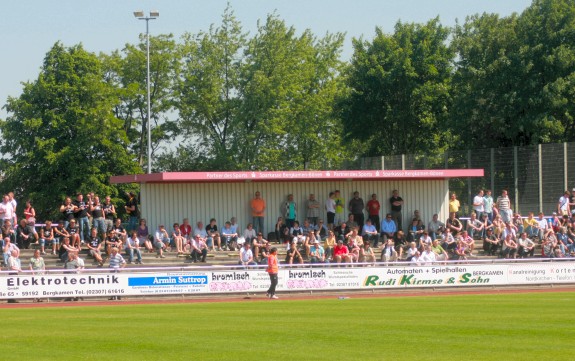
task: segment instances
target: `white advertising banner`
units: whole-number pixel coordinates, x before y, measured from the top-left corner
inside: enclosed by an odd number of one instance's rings
[[[411,288],[432,287],[454,287],[484,285],[494,286],[563,283],[575,283],[575,262],[523,262],[511,264],[475,264],[455,265],[372,267],[308,267],[280,269],[278,291],[290,291]],[[57,298],[170,295],[222,293],[246,293],[265,292],[269,286],[269,275],[262,269],[207,271],[194,269],[189,271],[173,271],[141,272],[126,270],[116,273],[75,273],[36,275],[26,274],[12,275],[4,273],[0,278],[0,299],[35,298]]]

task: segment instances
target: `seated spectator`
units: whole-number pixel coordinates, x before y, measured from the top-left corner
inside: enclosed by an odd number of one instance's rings
[[[343,244],[343,240],[339,239],[333,251],[333,259],[335,263],[347,263],[351,262],[349,254],[349,251],[347,246]]]
[[[314,245],[315,241],[319,241],[316,237],[314,230],[310,230],[307,234],[304,240],[303,247],[303,249],[305,252],[306,259],[309,259],[311,246],[312,247]]]
[[[194,239],[198,235],[203,239],[206,244],[208,248],[208,250],[215,251],[213,243],[213,241],[211,245],[208,241],[208,234],[203,224],[203,222],[199,221],[198,221],[193,231],[193,235]]]
[[[471,255],[473,254],[474,248],[475,243],[473,239],[473,238],[470,237],[466,231],[463,231],[460,236],[460,238],[463,242],[465,245],[466,249],[470,256]]]
[[[364,246],[360,247],[359,260],[360,263],[375,263],[376,258],[372,247],[370,241],[364,241],[363,245]]]
[[[317,226],[315,230],[317,239],[323,241],[328,237],[328,232],[329,230],[327,226],[325,225],[323,220],[319,218]]]
[[[263,248],[260,248],[260,249],[258,257],[258,263],[261,265],[267,265],[268,261],[268,257],[270,256],[271,248],[270,242],[267,242]]]
[[[127,236],[127,232],[125,229],[122,224],[122,220],[120,218],[116,218],[112,227],[113,233],[114,231],[114,235],[122,244],[126,241],[128,234]],[[121,246],[117,248],[121,249]]]
[[[491,229],[493,231],[494,226],[492,222],[489,218],[487,213],[483,213],[482,216],[481,223],[482,221],[481,239],[485,239],[487,235],[487,230]]]
[[[388,238],[389,239],[394,239],[397,228],[396,224],[393,219],[391,213],[387,213],[385,219],[382,220],[381,225],[381,240],[384,245],[386,244]]]
[[[334,228],[334,232],[337,240],[342,240],[344,243],[346,240],[346,235],[350,233],[351,230],[345,222],[343,222],[338,226]]]
[[[527,232],[522,232],[518,241],[518,256],[522,258],[525,258],[529,256],[533,257],[535,248],[535,244],[531,239],[527,238]]]
[[[117,237],[113,229],[112,231],[108,232],[108,234],[104,242],[105,244],[105,250],[107,255],[111,255],[111,249],[115,247],[120,249],[122,245],[122,241]]]
[[[135,264],[143,264],[142,257],[137,234],[135,230],[131,232],[131,236],[127,238],[125,245],[125,251],[128,258],[128,263],[132,263],[134,259],[134,253],[137,259],[136,258]]]
[[[192,228],[189,222],[189,218],[185,218],[184,217],[182,225],[178,225],[180,232],[179,236],[183,237],[186,241],[190,240],[192,236]],[[184,244],[184,242],[181,243]]]
[[[457,242],[457,245],[454,251],[454,260],[467,260],[467,256],[468,252],[466,245],[460,237]]]
[[[532,239],[538,235],[538,223],[534,216],[533,212],[529,212],[527,217],[523,219],[523,231],[527,233],[527,237]]]
[[[518,213],[515,213],[513,217],[512,224],[515,229],[516,229],[517,234],[519,234],[523,233],[524,229],[522,216]]]
[[[440,241],[442,248],[446,250],[450,255],[453,255],[457,246],[457,241],[456,241],[454,236],[453,235],[449,230],[445,229],[446,230],[442,230]]]
[[[199,261],[205,264],[208,251],[208,247],[205,239],[200,236],[200,234],[196,234],[190,244],[191,253],[190,254],[191,260],[195,263]]]
[[[297,220],[293,222],[293,227],[291,228],[290,229],[289,233],[291,237],[292,242],[292,244],[294,240],[298,245],[303,245],[305,240],[306,235],[304,235],[303,230],[300,226],[298,221]]]
[[[64,237],[70,237],[70,235],[67,231],[64,225],[66,223],[63,220],[59,221],[58,226],[53,230],[54,234],[54,237],[52,241],[52,255],[56,255],[59,249],[61,244]]]
[[[29,263],[29,270],[33,272],[31,273],[34,275],[42,275],[44,274],[46,269],[44,260],[41,256],[40,249],[39,251],[38,249],[34,251],[33,257],[30,258]],[[38,298],[34,300],[37,302],[41,302],[39,298]]]
[[[315,227],[313,224],[312,225],[308,219],[305,219],[303,223],[302,230],[304,235],[310,234],[308,233],[310,232],[315,232]]]
[[[450,212],[449,217],[445,223],[446,225],[446,229],[454,236],[463,230],[463,226],[461,223],[457,217],[456,219],[456,213],[454,212]]]
[[[178,255],[182,255],[184,252],[184,244],[187,243],[187,240],[182,233],[180,225],[178,223],[174,223],[173,226],[171,242],[172,246],[175,246]]]
[[[40,233],[40,242],[39,240],[41,256],[46,254],[45,250],[46,244],[51,245],[54,239],[54,231],[52,226],[52,222],[50,220],[46,220],[44,228],[43,226]]]
[[[147,226],[146,221],[145,219],[140,219],[139,225],[137,229],[137,234],[139,242],[139,244],[144,246],[149,253],[153,253],[153,246],[151,236],[149,233],[149,230]]]
[[[303,258],[297,248],[297,241],[293,239],[289,249],[287,250],[285,262],[288,264],[292,264],[296,263],[303,264]]]
[[[96,228],[92,228],[90,234],[87,239],[86,245],[89,251],[89,253],[94,259],[97,263],[99,267],[102,267],[104,262],[101,253],[101,245],[102,243]]]
[[[37,234],[35,230],[30,228],[27,223],[26,219],[22,218],[19,223],[19,225],[16,231],[16,242],[18,247],[22,249],[28,249],[31,243],[35,243],[36,241]]]
[[[3,221],[3,222],[1,230],[2,236],[2,240],[6,238],[10,238],[11,242],[16,245],[16,237],[14,229],[10,220],[7,219]]]
[[[243,237],[248,244],[252,244],[252,242],[256,239],[257,235],[252,223],[248,223],[247,227],[244,231],[243,233]]]
[[[374,247],[377,247],[379,239],[379,235],[377,230],[376,228],[372,223],[371,219],[368,218],[365,223],[362,229],[362,236],[364,240],[364,244],[367,241],[374,244]]]
[[[431,245],[431,250],[435,253],[435,257],[437,261],[442,262],[446,261],[449,259],[449,255],[447,251],[443,249],[443,248],[439,243],[439,239],[434,239]]]
[[[18,246],[16,244],[12,243],[9,237],[4,238],[3,253],[3,257],[4,265],[8,265],[8,260],[11,256],[13,252],[17,252],[19,257],[20,250]]]
[[[420,252],[418,251],[417,244],[414,242],[410,242],[409,245],[409,247],[406,252],[406,261],[411,262],[413,258],[417,255],[419,258]]]
[[[419,247],[420,251],[423,251],[424,250],[426,245],[432,246],[431,245],[433,240],[432,239],[429,235],[427,231],[424,231],[418,241],[419,241]]]
[[[491,256],[493,255],[497,255],[498,254],[498,250],[501,243],[499,239],[494,233],[492,228],[488,228],[490,229],[487,229],[486,237],[484,239],[483,248],[486,253]]]
[[[507,233],[506,237],[503,243],[503,248],[502,253],[503,257],[508,259],[510,258],[514,259],[517,255],[517,251],[518,247],[516,242],[515,242],[511,233]]]
[[[260,253],[260,250],[264,248],[269,243],[265,238],[264,240],[263,235],[260,231],[252,242],[252,252],[254,256],[254,259],[257,259]]]
[[[79,248],[73,247],[70,242],[70,237],[64,237],[60,246],[58,254],[59,258],[62,262],[67,262],[69,258],[69,254],[75,252],[79,250]]]
[[[359,258],[359,253],[360,249],[363,245],[363,239],[358,233],[358,229],[356,226],[347,236],[347,245],[349,253],[350,262],[358,262]]]
[[[349,228],[359,228],[359,226],[355,219],[354,215],[351,213],[348,214],[348,219],[346,223]]]
[[[218,251],[222,251],[220,236],[216,222],[216,218],[212,218],[209,223],[206,227],[207,236],[206,243],[214,249],[217,249]]]
[[[384,244],[381,253],[380,260],[387,263],[390,262],[396,262],[398,259],[398,253],[395,247],[395,245],[393,239],[389,238],[388,238],[386,242]]]
[[[438,235],[438,231],[445,228],[445,224],[442,222],[438,220],[438,214],[434,214],[431,221],[428,224],[427,231],[429,232],[429,236],[434,240],[440,237]]]
[[[433,265],[436,261],[436,255],[431,249],[431,245],[427,244],[425,244],[424,249],[421,253],[420,256],[419,261],[421,265]]]
[[[404,258],[403,257],[403,253],[409,248],[409,244],[406,239],[404,232],[400,230],[395,233],[395,235],[393,238],[395,249],[398,254],[398,259]]]
[[[111,251],[109,262],[109,268],[113,269],[116,272],[118,272],[120,268],[124,268],[126,266],[126,262],[120,253],[118,248],[114,247]]]
[[[467,225],[466,229],[468,234],[471,238],[474,238],[480,236],[484,226],[482,222],[478,219],[475,212],[471,212],[470,219],[467,221]]]
[[[227,221],[224,227],[221,232],[222,243],[224,244],[224,249],[227,249],[231,251],[235,251],[237,247],[237,241],[238,235],[231,227],[231,222]]]
[[[424,232],[424,228],[423,224],[420,219],[414,218],[413,217],[411,224],[408,228],[408,235],[407,239],[409,243],[413,241],[417,242],[423,233]]]
[[[278,219],[275,226],[275,234],[276,238],[278,241],[278,243],[287,243],[291,242],[291,238],[289,234],[289,229],[285,223],[283,217],[278,217]]]
[[[556,235],[557,241],[561,244],[564,249],[564,253],[567,255],[573,252],[574,252],[574,247],[575,243],[568,237],[567,232],[567,228],[568,227],[564,226],[559,229],[559,231]]]
[[[323,248],[320,244],[319,240],[315,239],[314,240],[309,251],[309,255],[310,263],[314,264],[317,263],[325,263],[325,252]]]
[[[65,261],[64,268],[68,270],[73,270],[77,273],[85,268],[85,264],[83,259],[79,257],[78,251],[79,250],[69,251],[67,260]]]
[[[68,226],[66,230],[69,235],[70,241],[72,246],[74,247],[78,247],[81,245],[80,234],[80,228],[75,219],[71,219],[73,220],[70,220]]]
[[[156,248],[156,254],[157,252],[156,258],[165,258],[164,254],[163,254],[167,247],[170,241],[169,236],[163,224],[160,224],[157,231],[155,232],[154,241],[154,248]]]
[[[333,254],[334,246],[335,248],[337,242],[336,240],[335,233],[331,230],[328,231],[328,236],[325,240],[324,244],[325,244],[324,249],[326,256],[326,258],[329,262],[333,260]]]

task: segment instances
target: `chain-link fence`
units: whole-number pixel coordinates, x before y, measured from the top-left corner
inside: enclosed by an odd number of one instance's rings
[[[450,192],[455,192],[460,200],[463,213],[468,214],[471,208],[472,200],[479,189],[491,189],[494,197],[498,196],[503,189],[507,189],[515,210],[523,214],[532,211],[536,213],[540,211],[549,214],[557,209],[557,203],[565,190],[575,189],[575,143],[560,143],[518,147],[481,149],[462,151],[450,151],[440,155],[431,156],[421,155],[399,155],[363,158],[345,164],[344,169],[373,169],[396,170],[431,169],[451,169],[480,168],[484,169],[484,178],[450,178]]]

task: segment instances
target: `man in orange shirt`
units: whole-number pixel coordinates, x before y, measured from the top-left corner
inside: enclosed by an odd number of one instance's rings
[[[271,284],[266,294],[268,298],[273,299],[278,299],[278,296],[275,295],[276,287],[278,283],[278,275],[279,269],[277,257],[277,248],[273,247],[270,251],[268,258],[268,266],[266,271],[268,272],[270,278]]]
[[[255,198],[251,199],[250,206],[251,207],[253,220],[252,221],[256,234],[260,232],[264,234],[263,228],[264,224],[264,213],[266,206],[265,202],[263,198],[261,198],[261,194],[258,190],[255,193]]]

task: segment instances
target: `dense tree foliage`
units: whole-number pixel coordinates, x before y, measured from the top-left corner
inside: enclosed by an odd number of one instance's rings
[[[439,149],[443,146],[440,122],[445,120],[450,97],[451,63],[454,56],[447,45],[448,29],[440,25],[439,19],[434,19],[423,25],[396,23],[394,34],[388,35],[378,28],[372,42],[361,40],[354,40],[354,53],[346,80],[350,91],[340,104],[346,140],[359,139],[368,143],[367,155],[423,153]]]
[[[104,81],[102,64],[95,55],[85,51],[81,46],[66,48],[57,42],[47,54],[37,80],[25,84],[21,97],[8,99],[6,108],[11,115],[4,121],[0,121],[0,128],[3,136],[0,142],[0,152],[11,156],[3,161],[4,174],[3,188],[13,190],[20,196],[24,195],[33,199],[41,216],[53,215],[64,195],[73,195],[76,191],[84,192],[93,191],[103,195],[119,196],[118,189],[109,185],[109,177],[118,174],[136,173],[141,171],[131,154],[127,151],[128,141],[120,120],[115,117],[112,111],[118,100],[114,88]]]

